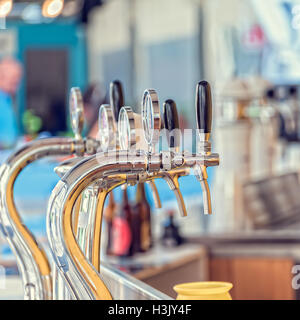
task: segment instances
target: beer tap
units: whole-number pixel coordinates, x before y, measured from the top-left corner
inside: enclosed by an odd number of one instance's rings
[[[81,133],[83,126],[83,106],[81,94],[79,88],[72,88],[70,96],[70,107],[72,128],[75,134],[75,138],[54,138],[34,140],[15,152],[1,165],[0,172],[0,227],[4,236],[7,240],[16,257],[19,270],[21,274],[23,282],[25,299],[51,299],[52,294],[51,269],[48,259],[44,251],[37,242],[34,236],[26,227],[16,207],[14,199],[14,186],[17,178],[27,165],[39,159],[49,156],[59,156],[74,155],[81,156],[85,153],[93,153],[97,150],[98,143],[90,138],[83,139]]]
[[[211,144],[209,140],[211,131],[212,115],[212,104],[211,89],[209,83],[206,81],[202,81],[197,84],[196,89],[196,96],[195,100],[196,110],[196,118],[199,137],[198,148],[198,153],[207,156],[211,154]],[[203,164],[197,164],[194,168],[194,170],[196,177],[200,183],[202,189],[203,197],[203,202],[204,214],[212,214],[211,198],[209,186],[207,181],[208,177],[207,172],[207,166]]]
[[[101,150],[107,152],[110,150],[115,150],[119,149],[119,143],[117,125],[120,111],[124,104],[124,96],[122,84],[118,79],[110,83],[110,89],[109,93],[110,97],[110,105],[105,104],[100,106],[99,113],[99,130],[98,132],[101,143]],[[89,252],[86,252],[87,257],[90,259],[95,269],[99,272],[100,270],[100,252],[101,230],[103,216],[104,204],[108,194],[116,187],[124,183],[123,179],[116,181],[112,179],[105,185],[98,186],[97,206],[93,221],[93,228],[91,237],[92,241]]]
[[[141,137],[141,128],[142,130],[141,121],[141,116],[137,114],[132,111],[131,107],[126,107],[128,110],[128,117],[122,120],[126,120],[122,122],[129,128],[128,126],[132,126],[130,132],[134,136],[132,140],[131,145],[136,145],[136,148],[140,149],[144,149],[143,141]],[[124,101],[124,97],[121,83],[118,81],[116,81],[110,85],[110,94],[111,100],[116,100],[112,104],[114,112],[113,111],[115,122],[118,124],[121,107],[125,106]],[[156,208],[161,208],[161,203],[158,191],[154,181],[147,181],[147,183],[150,187],[153,195],[154,203]],[[123,133],[122,127],[121,130],[117,130],[117,134]],[[122,137],[117,137],[117,142],[118,140],[119,144]],[[123,144],[123,149],[126,149]],[[122,136],[128,136],[127,134]]]
[[[154,130],[149,130],[148,143],[143,139],[141,134],[142,124],[141,116],[134,113],[130,107],[126,106],[121,109],[118,124],[118,131],[120,135],[120,147],[124,150],[135,148],[135,150],[154,150],[153,141],[155,145],[156,137],[151,136],[152,132],[154,135]],[[169,98],[164,104],[164,118],[166,133],[167,135],[171,135],[168,140],[170,151],[174,151],[179,152],[180,136],[178,136],[179,124],[177,110],[175,102]],[[186,216],[187,214],[184,202],[179,186],[178,179],[179,177],[187,174],[187,170],[176,170],[163,173],[162,178],[166,181],[169,187],[175,194],[180,212],[182,216]],[[143,112],[144,117],[151,117],[151,111],[146,112],[145,108],[152,108],[153,103],[158,113],[160,111],[152,101],[152,97],[158,103],[157,93],[152,89],[147,99],[143,99],[144,103],[143,106],[144,114]],[[152,180],[146,181],[153,186],[155,185],[153,180],[158,177],[154,175]],[[160,115],[156,114],[156,119],[159,119]],[[145,123],[151,123],[151,120],[147,122],[144,118]],[[154,192],[158,193],[156,187]],[[157,120],[157,124],[161,123]],[[159,195],[156,196],[159,200]]]
[[[176,104],[174,100],[169,99],[164,102],[163,109],[164,123],[166,131],[167,140],[169,145],[169,152],[179,153],[180,146],[180,142],[179,121]],[[187,212],[183,197],[180,190],[178,179],[181,175],[182,176],[189,174],[188,169],[178,170],[179,169],[171,171],[165,173],[164,177],[168,184],[170,188],[174,193],[176,197],[178,205],[179,210],[182,217],[187,216]]]
[[[100,272],[100,249],[101,229],[104,203],[107,196],[113,188],[109,184],[103,185],[96,182],[94,184],[84,189],[79,197],[80,200],[78,205],[74,206],[74,229],[77,239],[79,245],[86,258],[91,262],[96,270]],[[99,129],[97,139],[100,143],[100,149],[103,151],[113,150],[118,149],[118,138],[117,126],[118,114],[124,103],[124,97],[122,85],[120,81],[117,80],[110,83],[110,88],[109,92],[110,98],[110,104],[104,104],[100,106],[98,119]],[[63,176],[71,167],[67,164],[63,163],[60,167],[62,171],[61,176]],[[111,179],[109,183],[115,187],[121,183],[112,179]],[[58,287],[57,291],[62,291],[62,289]],[[71,164],[75,162],[72,160]]]
[[[124,105],[124,97],[122,85],[120,81],[116,80],[110,84],[110,105],[101,105],[99,112],[99,135],[103,141],[101,146],[103,151],[108,152],[115,152],[120,149],[120,141],[122,137],[122,131],[118,130],[120,126],[119,123],[120,115]],[[90,253],[92,263],[95,269],[99,272],[100,270],[100,254],[101,232],[104,205],[107,195],[115,188],[128,182],[130,184],[137,182],[132,180],[129,181],[125,175],[114,178],[108,179],[105,184],[100,185],[97,203],[97,208],[94,221],[94,225],[92,239],[93,239]],[[160,200],[156,186],[152,184],[153,195],[157,206],[160,206]],[[132,127],[132,133],[135,131]],[[131,124],[136,125],[135,123],[131,122]],[[134,116],[132,111],[132,118]]]
[[[103,138],[102,150],[107,152],[110,150],[118,150],[121,148],[126,150],[137,144],[138,147],[145,148],[140,145],[143,141],[140,130],[141,126],[141,117],[133,112],[130,107],[123,107],[124,101],[124,96],[122,86],[120,81],[113,81],[110,86],[110,91],[111,107],[108,105],[101,105],[99,112],[99,136]],[[93,265],[97,271],[100,271],[100,254],[101,228],[103,216],[104,203],[109,192],[118,186],[124,184],[126,181],[130,184],[135,184],[139,178],[140,181],[143,175],[138,178],[129,180],[124,174],[122,177],[117,177],[106,182],[105,186],[101,186],[98,196],[98,202],[93,231],[93,241],[91,247],[91,260]],[[156,207],[161,207],[161,204],[158,192],[156,186],[153,181],[149,181],[153,195],[154,200]]]
[[[125,150],[133,150],[131,149],[140,150],[144,150],[148,148],[143,138],[142,127],[142,122],[141,115],[134,113],[130,106],[124,106],[120,111],[118,125],[119,139],[120,149]],[[147,181],[145,181],[151,189],[153,195],[154,203],[156,208],[161,208],[161,202],[157,188],[155,183],[152,179]],[[144,182],[143,179],[144,174],[138,177],[139,182]]]
[[[150,155],[155,152],[155,146],[159,139],[161,124],[161,117],[158,97],[156,91],[153,89],[149,89],[144,92],[144,95],[142,101],[142,111],[144,134],[145,139],[148,145],[148,151]],[[176,104],[173,100],[169,99],[164,104],[164,119],[166,134],[170,136],[168,140],[170,156],[174,152],[179,152],[180,142],[180,138],[178,135],[179,127],[179,123]],[[179,186],[178,180],[179,176],[185,175],[187,174],[187,170],[176,169],[175,171],[166,171],[160,173],[161,177],[167,182],[169,187],[174,193],[178,203],[178,207],[181,215],[186,217],[187,213],[183,198]],[[170,135],[172,131],[173,135],[171,137]]]
[[[83,190],[97,181],[103,187],[111,186],[111,180],[115,186],[117,180],[121,184],[125,184],[131,181],[136,181],[137,177],[143,175],[145,180],[151,180],[164,177],[165,173],[175,170],[205,168],[209,166],[215,166],[219,164],[219,155],[206,150],[208,139],[203,140],[204,147],[200,147],[199,152],[194,153],[166,151],[155,152],[153,145],[149,146],[149,150],[114,150],[100,153],[87,157],[67,172],[53,191],[49,203],[47,215],[47,233],[55,263],[62,273],[65,281],[69,286],[70,291],[76,299],[111,299],[118,290],[116,283],[112,284],[103,277],[86,257],[79,247],[74,234],[72,224],[74,207],[77,199]],[[160,127],[160,119],[153,111],[157,109],[158,100],[153,91],[146,90],[152,94],[154,99],[145,98],[151,109],[142,111],[150,116],[143,119],[143,128],[145,136],[154,145],[158,133],[152,130]],[[211,119],[201,112],[199,129],[204,126],[202,134],[208,133],[207,120]],[[207,107],[206,102],[202,101],[200,105]]]
[[[84,198],[80,205],[80,209],[74,207],[75,222],[74,226],[77,237],[78,244],[88,260],[92,263],[95,269],[99,272],[100,270],[100,251],[101,229],[103,214],[103,210],[106,197],[114,188],[125,183],[124,177],[120,177],[115,179],[110,179],[105,185],[97,183],[84,190],[80,197]],[[124,103],[124,97],[122,85],[120,81],[116,80],[110,84],[110,105],[101,105],[99,112],[99,126],[98,139],[100,142],[100,146],[103,151],[114,150],[119,149],[117,124],[118,126],[118,115]],[[87,205],[91,209],[87,213]],[[155,199],[159,199],[158,192]],[[81,223],[77,224],[80,219]]]

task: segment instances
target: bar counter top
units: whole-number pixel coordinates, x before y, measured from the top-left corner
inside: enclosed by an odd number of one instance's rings
[[[279,231],[263,230],[258,231],[250,231],[229,233],[204,235],[197,237],[192,237],[188,239],[189,243],[194,244],[200,244],[205,246],[210,256],[253,256],[260,257],[258,256],[267,257],[288,257],[292,258],[296,261],[300,261],[300,231],[294,230],[283,230]]]

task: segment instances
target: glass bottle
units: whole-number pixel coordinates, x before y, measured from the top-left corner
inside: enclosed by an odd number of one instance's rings
[[[151,222],[151,209],[146,197],[145,188],[144,183],[139,183],[137,187],[136,198],[136,203],[134,207],[135,224],[140,224],[139,233],[135,242],[136,243],[138,242],[139,245],[135,244],[135,247],[141,252],[145,252],[150,249],[152,245]]]
[[[107,230],[107,236],[106,253],[107,255],[111,255],[113,254],[112,249],[112,226],[114,217],[116,212],[117,206],[116,201],[115,203],[113,192],[110,192],[109,197],[109,201],[107,206],[105,209],[104,213],[104,217],[106,222]]]
[[[127,187],[123,191],[123,197],[121,207],[120,205],[120,210],[116,211],[115,215],[112,221],[112,253],[117,256],[124,257],[133,255],[133,248],[132,225],[132,209],[128,198]]]

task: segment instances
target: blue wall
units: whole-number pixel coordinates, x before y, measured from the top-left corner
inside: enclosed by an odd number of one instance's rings
[[[69,73],[68,77],[69,81],[68,87],[77,86],[83,90],[87,84],[87,63],[86,40],[84,27],[73,21],[59,21],[51,23],[37,24],[27,24],[20,22],[12,22],[12,21],[7,24],[8,29],[15,29],[17,36],[17,47],[16,58],[23,62],[24,62],[26,50],[34,48],[41,49],[67,49],[69,56]],[[26,94],[25,89],[25,83],[26,79],[23,78],[19,91],[17,99],[17,109],[19,113],[19,121],[20,127],[22,130],[22,115],[25,109]],[[68,97],[68,92],[66,94]]]

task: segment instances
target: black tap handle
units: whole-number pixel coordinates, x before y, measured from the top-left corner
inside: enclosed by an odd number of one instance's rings
[[[292,85],[292,86],[289,87],[289,95],[292,97],[297,97],[298,91],[298,90],[297,86]]]
[[[110,103],[112,108],[115,121],[118,122],[118,119],[120,110],[124,105],[124,99],[123,88],[121,82],[118,80],[116,80],[110,83]]]
[[[276,95],[275,88],[269,88],[268,90],[267,88],[265,95],[268,99],[272,100],[276,98]]]
[[[196,89],[196,102],[195,100],[196,108],[196,112],[197,126],[199,130],[203,133],[211,133],[212,113],[212,102],[211,89],[209,83],[206,81],[201,81],[197,84]]]
[[[180,140],[178,137],[178,132],[177,132],[172,130],[179,129],[179,119],[176,104],[174,100],[170,99],[169,99],[164,102],[163,107],[163,114],[165,129],[167,130],[166,135],[167,133],[167,138],[169,145],[170,148],[174,148],[179,147],[179,144]],[[169,133],[172,132],[173,131],[173,133],[171,137]]]

